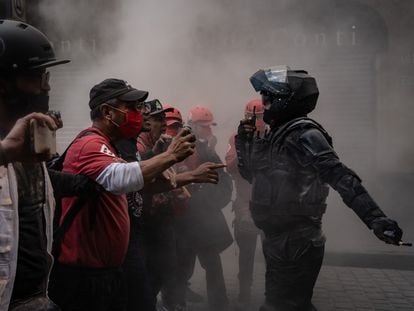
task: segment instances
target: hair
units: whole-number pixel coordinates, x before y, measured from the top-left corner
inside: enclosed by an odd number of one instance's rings
[[[103,104],[107,104],[111,106],[118,106],[118,102],[116,98],[112,98],[114,99],[107,100],[106,102],[100,104],[92,109],[91,108],[90,114],[90,118],[93,122],[94,121],[103,117],[101,109],[101,105]]]

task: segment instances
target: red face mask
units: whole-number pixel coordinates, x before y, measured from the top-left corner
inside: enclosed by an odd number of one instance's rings
[[[117,126],[122,134],[125,138],[134,138],[138,136],[141,131],[143,123],[143,116],[141,112],[139,111],[125,111],[112,107],[112,108],[125,114],[125,122],[122,124],[118,124],[115,122],[111,120],[111,122]]]
[[[201,125],[197,125],[196,129],[195,127],[196,132],[196,136],[201,139],[208,139],[213,135],[212,133],[212,129],[208,124],[207,126]]]

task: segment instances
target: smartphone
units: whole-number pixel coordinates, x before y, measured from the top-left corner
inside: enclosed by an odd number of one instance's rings
[[[56,131],[50,129],[46,125],[42,125],[35,119],[30,120],[30,126],[31,148],[32,152],[36,155],[41,154],[48,154],[51,156],[56,154]]]

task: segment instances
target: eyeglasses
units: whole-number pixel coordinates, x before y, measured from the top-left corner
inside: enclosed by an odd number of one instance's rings
[[[144,102],[121,102],[124,103],[127,108],[128,109],[132,110],[139,111],[144,114],[151,112],[151,106]]]
[[[41,89],[45,90],[49,90],[50,88],[49,84],[50,78],[50,72],[48,71],[38,72],[40,71],[26,71],[22,73],[21,77],[24,79],[32,81],[40,82],[40,85]]]

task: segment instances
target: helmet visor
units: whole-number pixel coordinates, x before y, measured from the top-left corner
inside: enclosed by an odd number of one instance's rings
[[[288,82],[288,74],[291,69],[287,66],[278,66],[268,69],[264,70],[260,70],[253,75],[250,79],[251,84],[257,92],[268,92],[274,95],[286,96],[290,94],[290,90]]]

